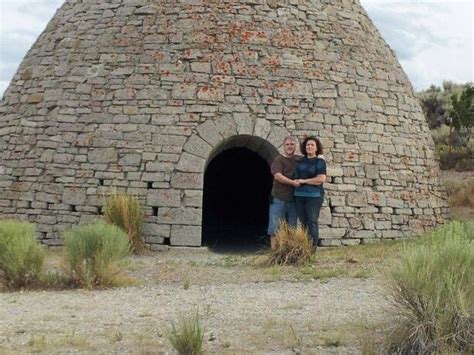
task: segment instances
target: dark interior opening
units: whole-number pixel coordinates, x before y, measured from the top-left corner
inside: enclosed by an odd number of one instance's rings
[[[268,163],[258,154],[246,148],[230,148],[217,155],[208,165],[204,177],[203,216],[203,244],[215,250],[256,250],[266,243],[266,232],[268,221],[269,198],[272,185],[272,177]]]

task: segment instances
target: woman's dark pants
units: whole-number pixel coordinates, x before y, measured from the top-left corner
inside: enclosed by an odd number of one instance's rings
[[[323,201],[323,197],[302,197],[296,196],[296,209],[298,217],[301,223],[308,231],[312,240],[314,248],[318,245],[319,235],[319,231],[318,220]]]

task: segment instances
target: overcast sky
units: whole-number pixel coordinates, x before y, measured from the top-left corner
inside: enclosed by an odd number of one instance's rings
[[[474,0],[361,0],[361,2],[389,45],[396,51],[400,62],[417,90],[426,88],[431,84],[441,85],[443,80],[451,80],[459,83],[474,82],[474,41],[473,34]],[[0,0],[0,96],[4,92],[22,59],[62,2],[62,0]]]

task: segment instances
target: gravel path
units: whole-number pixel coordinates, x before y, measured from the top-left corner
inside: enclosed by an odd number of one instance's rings
[[[171,322],[178,319],[180,314],[190,314],[198,308],[201,320],[205,330],[205,349],[210,353],[292,353],[300,351],[304,353],[358,353],[358,342],[367,330],[380,326],[384,321],[383,309],[387,303],[376,279],[332,278],[325,281],[260,281],[250,278],[229,278],[230,282],[226,282],[225,274],[250,273],[238,266],[233,267],[213,265],[213,271],[217,276],[220,269],[225,278],[202,284],[191,283],[188,289],[181,281],[152,282],[153,276],[142,286],[99,291],[88,291],[82,290],[0,293],[0,353],[46,352],[51,353],[79,352],[84,353],[172,353],[167,337]],[[214,262],[223,256],[209,256]],[[176,255],[167,256],[176,260]]]

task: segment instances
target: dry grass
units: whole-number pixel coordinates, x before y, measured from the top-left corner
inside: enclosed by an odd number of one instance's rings
[[[5,280],[5,286],[15,289],[31,285],[38,281],[42,275],[42,271],[45,254],[43,249],[35,237],[35,226],[28,222],[13,220],[4,220],[0,222],[0,278]]]
[[[104,208],[104,214],[107,221],[108,222],[117,226],[127,233],[131,243],[132,247],[134,253],[140,253],[143,251],[144,247],[142,236],[144,220],[144,212],[142,207],[137,198],[129,194],[116,192],[107,198]]]
[[[278,265],[268,266],[268,250],[263,254],[245,254],[221,255],[208,252],[203,249],[191,250],[184,250],[172,249],[164,253],[159,253],[159,257],[154,253],[149,253],[143,256],[132,258],[131,263],[126,272],[128,276],[146,283],[161,284],[175,283],[181,287],[187,283],[192,287],[196,285],[266,282],[274,282],[283,280],[296,281],[326,280],[335,277],[358,278],[368,278],[379,275],[384,265],[389,265],[398,258],[400,249],[405,241],[382,241],[378,243],[356,246],[350,246],[334,248],[320,248],[316,256],[312,256],[308,263],[302,266],[284,265]],[[147,275],[146,281],[142,275]]]
[[[320,248],[312,263],[294,271],[295,277],[300,280],[311,280],[315,279],[324,280],[330,278],[336,277],[357,278],[364,279],[376,276],[381,276],[380,271],[387,265],[388,265],[398,258],[400,250],[404,243],[410,243],[412,241],[402,240],[396,241],[380,241],[377,243],[363,245],[328,248]]]
[[[268,260],[268,265],[303,265],[310,261],[312,256],[312,242],[309,240],[307,232],[303,227],[299,226],[295,228],[291,227],[286,223],[281,223],[279,228],[275,235],[276,239],[276,247],[272,250],[270,252]]]
[[[451,171],[443,172],[443,179],[448,197],[448,201],[451,208],[453,218],[466,221],[474,220],[474,172],[466,172],[462,173]]]
[[[26,344],[29,353],[61,353],[68,352],[64,350],[70,348],[78,349],[82,352],[89,352],[94,349],[89,339],[85,335],[77,334],[74,332],[67,332],[63,334],[58,334],[51,336],[48,334],[35,334],[31,335]]]
[[[181,314],[177,323],[173,322],[171,328],[168,338],[175,350],[182,355],[197,355],[203,352],[202,347],[203,349],[204,331],[202,325],[201,325],[198,311],[197,311],[190,315]]]
[[[128,239],[124,232],[117,226],[106,224],[101,221],[79,226],[65,232],[64,235],[64,248],[69,275],[72,283],[80,287],[92,288],[95,287],[107,287],[114,286],[123,282],[120,278],[120,274],[123,269],[130,254],[130,244]]]
[[[474,296],[474,223],[454,222],[437,229],[422,237],[413,245],[403,249],[400,263],[396,263],[387,274],[389,292],[395,307],[394,316],[400,316],[399,321],[394,324],[394,330],[388,338],[388,353],[436,353],[461,352],[472,353],[474,341],[474,335],[472,331]]]
[[[448,200],[451,206],[458,207],[467,207],[474,208],[474,178],[470,179],[461,180],[455,179],[446,179],[445,182],[446,189],[448,196]]]

